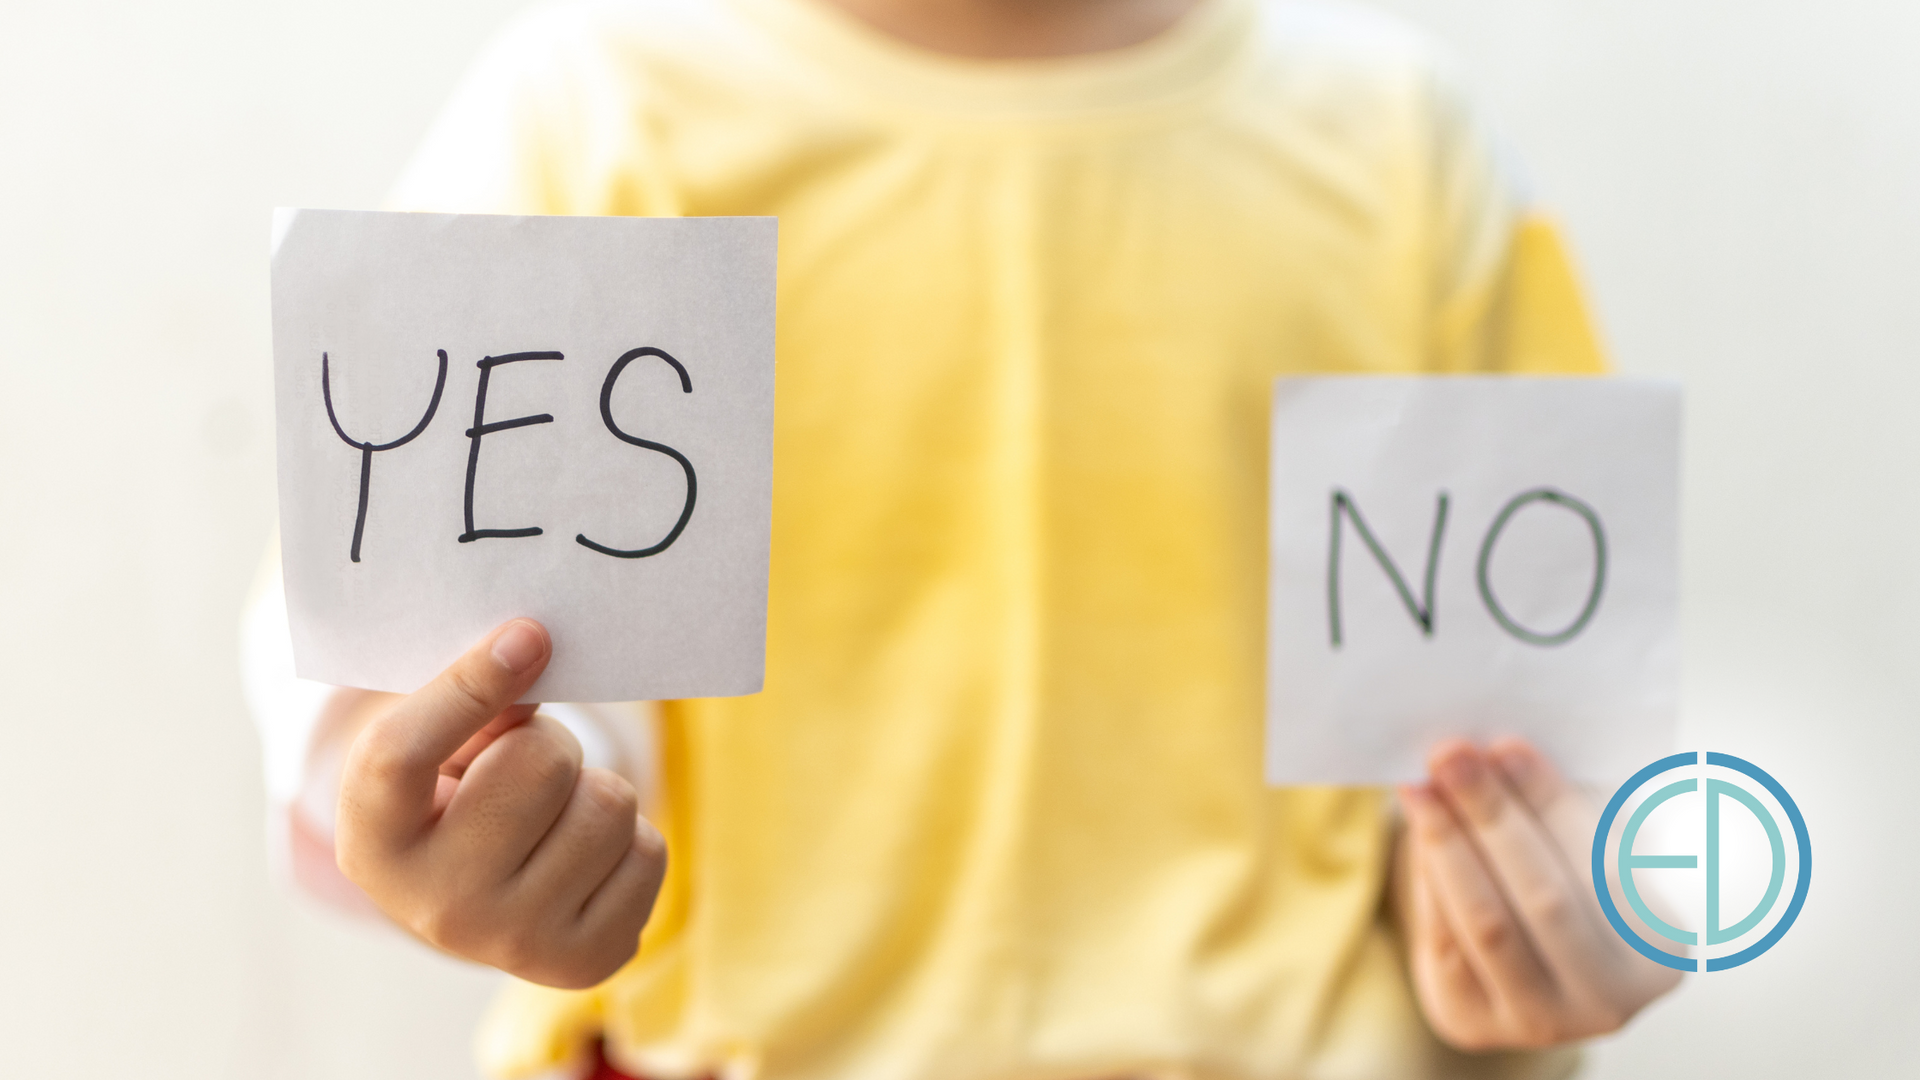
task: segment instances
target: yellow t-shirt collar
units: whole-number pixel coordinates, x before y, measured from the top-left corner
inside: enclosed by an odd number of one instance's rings
[[[795,59],[826,74],[831,81],[879,109],[987,121],[1100,119],[1199,99],[1228,76],[1253,40],[1255,7],[1251,0],[1202,0],[1172,27],[1141,44],[1121,49],[1061,58],[998,60],[963,58],[936,53],[898,40],[819,0],[726,0],[743,16],[779,42]]]

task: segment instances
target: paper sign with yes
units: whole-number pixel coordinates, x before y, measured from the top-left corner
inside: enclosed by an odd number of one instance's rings
[[[1271,440],[1267,777],[1273,784],[1362,784],[1420,778],[1426,749],[1448,735],[1529,737],[1574,777],[1613,784],[1671,749],[1677,694],[1677,497],[1680,391],[1670,383],[1619,379],[1485,377],[1281,379],[1275,386]]]
[[[272,284],[283,568],[298,675],[323,682],[402,692],[421,686],[493,626],[516,615],[541,619],[554,637],[554,659],[528,700],[600,701],[755,693],[764,669],[772,451],[775,224],[772,219],[661,219],[478,216],[281,210],[275,215]]]

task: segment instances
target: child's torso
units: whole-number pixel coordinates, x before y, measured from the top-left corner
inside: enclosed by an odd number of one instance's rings
[[[563,17],[555,79],[528,76],[538,150],[499,211],[779,216],[780,252],[773,556],[766,691],[754,697],[669,704],[663,724],[672,878],[639,962],[585,997],[525,992],[524,1015],[495,1032],[497,1065],[536,1065],[559,1027],[591,1013],[628,1058],[660,1070],[738,1062],[771,1077],[1073,1076],[1164,1070],[1208,1076],[1428,1075],[1444,1056],[1424,1033],[1378,915],[1389,839],[1379,792],[1266,789],[1261,778],[1266,410],[1271,379],[1284,373],[1438,371],[1468,355],[1442,341],[1447,306],[1490,287],[1513,218],[1494,174],[1448,168],[1449,127],[1416,43],[1362,15],[1210,3],[1169,36],[1123,56],[1023,71],[941,63],[888,47],[791,0],[740,0],[742,15],[686,1],[580,9]]]

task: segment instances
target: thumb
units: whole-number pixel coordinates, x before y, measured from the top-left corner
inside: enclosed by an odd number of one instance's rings
[[[550,636],[540,622],[517,618],[497,628],[424,687],[401,700],[367,724],[351,750],[342,781],[341,829],[359,831],[364,839],[396,847],[408,843],[431,818],[441,765],[526,692],[548,664],[552,649]]]

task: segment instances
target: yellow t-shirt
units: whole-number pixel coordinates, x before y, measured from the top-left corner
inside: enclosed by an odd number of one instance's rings
[[[1385,17],[1331,4],[1209,0],[1159,39],[1120,52],[1045,62],[964,62],[907,49],[807,0],[634,0],[547,7],[521,20],[483,57],[402,182],[395,205],[448,212],[779,216],[780,244],[773,550],[766,691],[753,697],[668,703],[661,722],[670,877],[638,959],[592,992],[511,987],[479,1036],[484,1067],[509,1077],[556,1065],[602,1030],[616,1059],[657,1074],[875,1080],[1114,1077],[1343,1078],[1564,1075],[1568,1055],[1462,1058],[1433,1041],[1413,999],[1381,903],[1390,837],[1384,794],[1366,789],[1268,789],[1262,779],[1265,445],[1270,381],[1301,372],[1598,371],[1602,362],[1554,232],[1527,214],[1428,45]]]

